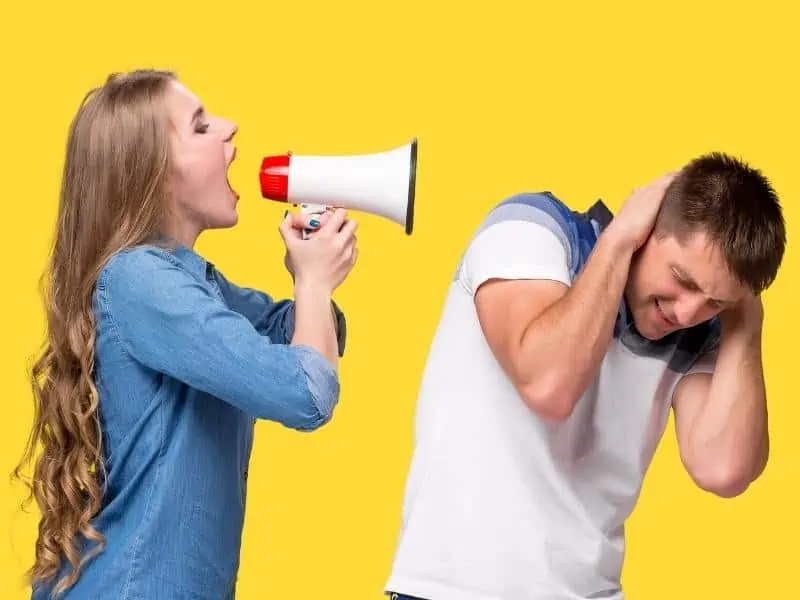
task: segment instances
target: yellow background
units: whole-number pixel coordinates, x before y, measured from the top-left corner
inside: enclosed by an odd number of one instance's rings
[[[377,2],[141,2],[137,3],[6,4],[2,12],[2,144],[2,346],[3,408],[0,467],[10,473],[24,446],[32,413],[25,368],[41,339],[43,321],[37,286],[51,238],[67,126],[84,92],[112,71],[142,66],[173,67],[211,110],[233,118],[241,126],[232,178],[242,195],[239,227],[203,236],[198,248],[237,283],[259,287],[279,297],[291,293],[277,229],[284,207],[259,199],[256,171],[263,153],[364,153],[393,148],[419,136],[416,229],[410,238],[392,223],[359,213],[360,263],[337,295],[349,318],[349,350],[342,366],[343,394],[333,423],[310,436],[287,431],[267,422],[256,427],[238,598],[379,598],[391,564],[411,446],[415,393],[451,273],[473,229],[493,203],[517,191],[549,189],[579,209],[601,196],[616,210],[631,189],[701,153],[716,148],[744,157],[765,170],[784,199],[790,242],[780,281],[766,294],[766,357],[773,455],[764,476],[745,496],[726,502],[696,490],[680,465],[670,424],[630,524],[623,584],[630,600],[800,597],[797,587],[799,407],[795,391],[797,322],[798,165],[797,11],[764,0],[738,10],[730,2],[610,3],[491,3]],[[17,511],[24,489],[3,482],[0,506],[0,598],[15,600],[27,597],[20,578],[32,557],[36,518]]]

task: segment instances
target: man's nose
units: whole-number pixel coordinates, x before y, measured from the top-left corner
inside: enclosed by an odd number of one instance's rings
[[[675,318],[679,326],[683,328],[691,325],[695,323],[705,304],[705,299],[698,295],[693,295],[682,299],[674,306],[675,314]]]

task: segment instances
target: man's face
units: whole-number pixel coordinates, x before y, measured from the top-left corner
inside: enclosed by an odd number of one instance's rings
[[[691,327],[712,318],[724,310],[733,306],[751,293],[747,287],[739,283],[729,270],[717,246],[711,243],[707,235],[701,231],[692,234],[682,242],[673,235],[660,236],[652,235],[634,259],[626,289],[626,298],[630,306],[636,327],[640,334],[651,340],[659,339],[677,330]]]

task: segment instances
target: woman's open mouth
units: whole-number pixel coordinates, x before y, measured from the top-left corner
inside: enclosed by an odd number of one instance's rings
[[[229,173],[230,172],[226,171],[226,182],[231,192],[238,201],[240,197],[239,193],[235,190],[231,184],[230,179]],[[237,152],[236,147],[234,147],[227,169],[229,170],[232,164],[236,157]]]

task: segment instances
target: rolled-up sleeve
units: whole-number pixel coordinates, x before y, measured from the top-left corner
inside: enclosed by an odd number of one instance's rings
[[[339,397],[339,375],[319,351],[309,346],[274,343],[269,335],[262,335],[244,315],[230,308],[200,281],[174,261],[167,252],[154,248],[141,248],[117,254],[104,268],[98,280],[98,297],[112,324],[112,334],[125,351],[142,364],[229,403],[257,418],[275,421],[296,430],[314,430],[330,420]]]

